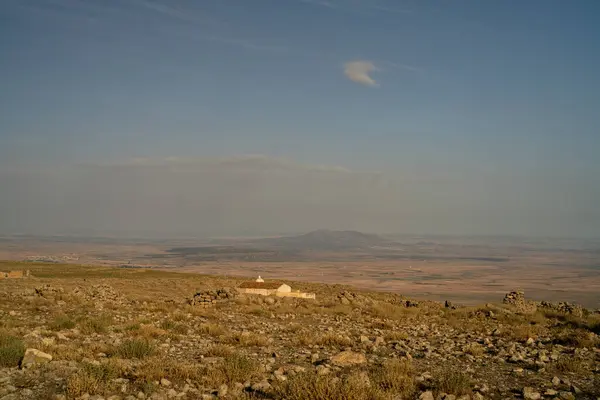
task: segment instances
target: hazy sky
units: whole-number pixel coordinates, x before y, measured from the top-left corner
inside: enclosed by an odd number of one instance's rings
[[[210,235],[288,232],[324,228],[407,233],[514,234],[558,236],[600,236],[600,2],[549,0],[507,1],[292,0],[0,0],[0,232],[56,233],[103,232]]]

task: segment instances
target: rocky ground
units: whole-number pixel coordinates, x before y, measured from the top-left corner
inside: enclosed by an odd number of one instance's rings
[[[291,287],[318,293],[315,300],[238,295],[235,289],[241,280],[164,272],[55,265],[30,264],[2,269],[31,269],[32,278],[0,280],[0,399],[269,399],[592,399],[600,399],[600,313],[569,304],[533,303],[516,291],[495,303],[470,308],[433,302],[418,302],[393,294],[360,292],[348,287],[289,283]]]

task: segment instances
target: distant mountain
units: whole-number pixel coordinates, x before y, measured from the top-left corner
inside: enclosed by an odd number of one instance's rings
[[[270,247],[283,248],[290,250],[338,250],[361,249],[389,244],[390,242],[377,235],[363,233],[356,231],[317,230],[298,236],[258,239],[252,242],[255,245],[261,245]]]

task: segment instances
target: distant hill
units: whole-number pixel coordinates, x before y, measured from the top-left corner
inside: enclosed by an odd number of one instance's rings
[[[297,236],[259,239],[251,242],[256,245],[297,250],[338,250],[361,249],[388,244],[390,242],[377,235],[373,234],[368,234],[356,231],[317,230]]]

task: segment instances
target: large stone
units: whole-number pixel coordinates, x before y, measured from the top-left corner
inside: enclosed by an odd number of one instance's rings
[[[337,354],[331,357],[331,363],[336,366],[344,367],[366,363],[366,358],[364,354],[351,351],[347,350],[349,351],[344,351]]]
[[[52,356],[39,350],[32,348],[28,348],[25,353],[24,357],[21,363],[22,368],[26,368],[35,365],[44,364],[49,362],[52,360]]]

